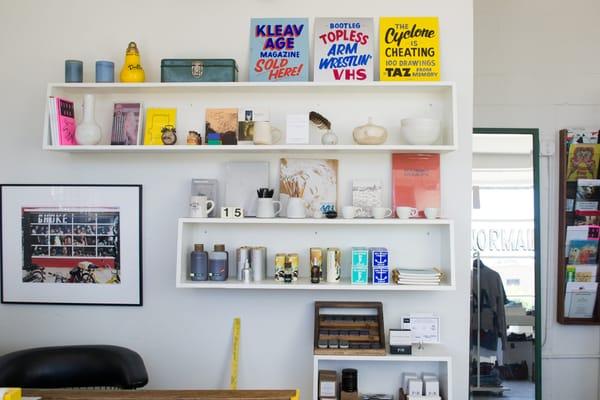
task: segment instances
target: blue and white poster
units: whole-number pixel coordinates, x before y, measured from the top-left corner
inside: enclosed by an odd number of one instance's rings
[[[374,55],[373,51],[374,33],[373,18],[315,18],[314,47],[314,81],[373,81],[374,71]]]
[[[309,33],[308,18],[251,18],[250,45],[249,81],[308,81],[309,45],[308,37]]]

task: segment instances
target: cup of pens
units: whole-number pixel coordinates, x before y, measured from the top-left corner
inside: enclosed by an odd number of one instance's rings
[[[257,218],[275,218],[281,211],[281,202],[273,199],[274,190],[267,188],[259,188],[257,191],[258,199],[256,215]]]

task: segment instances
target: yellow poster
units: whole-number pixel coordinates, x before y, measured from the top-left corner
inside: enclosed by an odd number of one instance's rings
[[[433,81],[440,80],[439,47],[439,26],[437,17],[380,17],[380,81]]]

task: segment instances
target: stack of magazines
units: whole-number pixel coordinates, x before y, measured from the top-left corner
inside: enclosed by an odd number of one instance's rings
[[[398,268],[393,270],[393,281],[398,284],[403,285],[439,285],[443,277],[443,272],[436,268],[415,269],[405,268]]]

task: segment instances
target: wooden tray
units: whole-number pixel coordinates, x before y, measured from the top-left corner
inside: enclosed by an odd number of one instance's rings
[[[383,314],[383,306],[381,302],[315,302],[314,339],[314,355],[386,355]],[[326,340],[341,340],[348,341],[351,346],[361,346],[364,348],[350,348],[346,349],[334,348],[318,348],[319,339]],[[361,313],[360,310],[374,310],[374,313]],[[338,309],[334,312],[328,312],[324,310]]]

